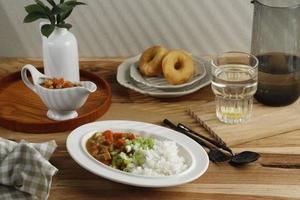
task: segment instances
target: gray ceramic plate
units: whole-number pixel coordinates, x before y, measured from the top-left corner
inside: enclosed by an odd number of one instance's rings
[[[143,94],[159,98],[171,98],[178,97],[193,93],[202,88],[210,84],[211,82],[211,71],[210,64],[204,60],[200,59],[199,60],[203,62],[206,70],[206,75],[200,80],[189,86],[180,89],[168,91],[157,88],[149,87],[143,84],[138,83],[132,79],[131,80],[130,73],[130,67],[139,60],[140,55],[133,57],[125,60],[124,62],[119,65],[117,73],[117,80],[121,85],[125,87],[133,90],[142,94]]]

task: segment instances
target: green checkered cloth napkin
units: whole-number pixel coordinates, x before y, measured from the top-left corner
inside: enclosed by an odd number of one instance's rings
[[[27,200],[38,199],[45,200],[48,198],[52,180],[52,177],[58,170],[48,161],[55,150],[57,146],[54,140],[49,142],[32,144],[34,143],[29,143],[23,140],[19,143],[14,142],[0,137],[0,200]]]

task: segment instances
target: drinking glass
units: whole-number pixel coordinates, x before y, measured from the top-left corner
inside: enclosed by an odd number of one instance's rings
[[[228,52],[218,56],[212,60],[212,89],[215,95],[216,107],[216,115],[219,120],[225,123],[231,124],[235,124],[245,122],[250,118],[252,110],[253,102],[253,97],[257,89],[257,73],[258,59],[254,56],[250,54],[242,52]]]

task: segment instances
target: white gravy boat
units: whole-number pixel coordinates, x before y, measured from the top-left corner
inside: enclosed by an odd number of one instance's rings
[[[61,121],[70,119],[75,118],[79,115],[76,111],[78,109],[85,103],[87,99],[89,94],[97,90],[97,86],[93,82],[87,81],[80,81],[81,86],[59,89],[49,89],[44,87],[40,85],[45,78],[51,78],[53,77],[48,77],[41,73],[33,66],[28,64],[23,67],[21,71],[21,75],[22,79],[26,86],[36,93],[41,98],[43,102],[48,108],[47,117],[53,120]],[[27,76],[27,71],[29,71],[32,77],[33,83],[30,82]]]

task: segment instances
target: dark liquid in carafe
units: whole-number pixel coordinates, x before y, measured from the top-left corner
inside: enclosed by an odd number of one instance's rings
[[[258,74],[258,88],[255,97],[258,101],[264,104],[272,106],[281,106],[288,105],[292,103],[297,100],[299,96],[300,76],[300,57],[292,55],[281,53],[267,53],[269,54],[257,55],[259,61]]]

